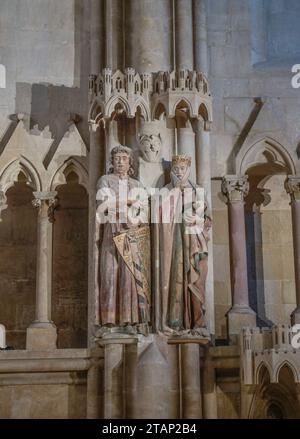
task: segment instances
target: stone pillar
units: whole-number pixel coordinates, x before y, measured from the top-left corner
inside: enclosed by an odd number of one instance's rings
[[[205,355],[203,370],[203,419],[218,419],[217,408],[217,402],[216,379],[216,375],[215,370],[211,356],[208,350]]]
[[[101,357],[100,353],[96,352],[92,353],[91,364],[87,374],[87,396],[88,394],[87,403],[87,419],[99,419],[102,417],[103,401],[103,360],[99,358]]]
[[[193,70],[194,65],[193,52],[193,28],[192,5],[192,0],[177,0],[174,2],[175,8],[175,36],[174,34],[175,41],[176,67],[178,70],[182,70],[186,69]]]
[[[181,419],[202,419],[202,413],[201,391],[200,382],[200,357],[199,344],[195,343],[184,343],[179,345],[180,361],[181,365],[180,369],[181,381],[181,396],[182,400],[181,407]]]
[[[104,36],[103,27],[103,16],[104,8],[103,6],[104,0],[91,0],[90,7],[90,51],[91,55],[90,59],[91,67],[91,74],[95,75],[99,74],[103,65],[103,34]]]
[[[291,207],[292,223],[293,237],[294,259],[295,278],[296,298],[296,308],[293,312],[291,316],[292,324],[300,323],[300,176],[288,176],[285,183],[285,187],[287,192],[291,198]]]
[[[157,1],[149,0],[126,0],[125,4],[126,22],[126,40],[125,44],[126,54],[126,65],[134,68],[140,73],[149,73],[162,70],[165,71],[171,70],[172,66],[171,50],[172,44],[172,29],[171,25],[172,21],[171,4],[170,0],[161,0]]]
[[[123,70],[125,66],[125,45],[124,22],[124,12],[123,8],[125,3],[127,3],[122,0],[105,0],[105,4],[104,8],[105,14],[105,67],[109,67],[113,70],[119,69]]]
[[[96,127],[96,130],[90,132],[89,172],[89,254],[88,283],[88,293],[89,297],[88,304],[88,336],[89,346],[93,345],[93,335],[95,331],[95,327],[99,322],[99,302],[98,279],[99,240],[99,226],[96,222],[96,188],[99,177],[104,173],[105,165],[105,149],[103,144],[104,136],[100,127]]]
[[[211,191],[211,180],[210,137],[210,125],[209,121],[197,120],[193,123],[193,127],[195,134],[195,152],[196,180],[197,184],[203,187],[205,191],[206,198],[208,205],[208,209],[211,213],[212,202]],[[209,260],[208,261],[208,272],[206,286],[206,317],[208,329],[212,335],[215,331],[215,324],[214,319],[215,315],[214,308],[214,286],[213,263],[213,225],[210,234],[211,238],[208,243]]]
[[[247,326],[252,327],[256,327],[256,315],[253,310],[249,307],[247,266],[246,241],[245,225],[244,202],[244,198],[248,193],[249,189],[248,176],[236,175],[228,175],[223,178],[222,185],[222,193],[226,196],[228,208],[229,232],[230,254],[231,276],[232,300],[232,307],[228,314],[228,330],[230,336],[239,334],[242,328]]]
[[[179,419],[181,410],[181,403],[178,398],[179,390],[178,388],[180,383],[180,373],[179,360],[178,362],[179,356],[179,352],[180,344],[169,344],[168,347],[169,371],[170,376],[169,405],[168,403],[169,409],[169,417],[172,419]]]
[[[103,129],[99,126],[91,124],[90,129],[89,173],[89,239],[88,284],[88,346],[93,345],[93,336],[95,331],[95,327],[99,322],[98,271],[98,257],[99,249],[98,245],[99,235],[99,228],[96,222],[96,188],[99,177],[104,173],[105,165],[105,153]],[[110,1],[104,0],[91,0],[90,31],[91,35],[90,54],[91,74],[98,75],[104,66],[105,52],[107,57],[107,46],[104,47],[105,10],[107,16]]]
[[[205,0],[193,0],[194,14],[194,69],[198,71],[202,71],[206,76],[208,75],[209,65],[208,61],[207,40],[206,8]]]
[[[103,339],[99,340],[99,344],[104,348],[104,419],[130,419],[134,418],[135,409],[136,393],[137,363],[137,338],[128,336],[124,337],[115,335],[111,338]]]
[[[51,320],[51,306],[52,284],[52,250],[53,242],[52,238],[53,230],[54,211],[56,204],[56,198],[57,192],[34,192],[35,199],[33,201],[33,205],[38,209],[37,228],[38,233],[37,240],[37,264],[36,287],[36,314],[35,321],[27,328],[26,349],[31,350],[51,350],[56,349],[57,333],[55,325]]]

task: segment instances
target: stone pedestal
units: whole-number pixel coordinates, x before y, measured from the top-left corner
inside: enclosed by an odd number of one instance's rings
[[[27,329],[26,340],[26,349],[34,351],[52,351],[56,349],[57,335],[57,331],[56,326],[52,323],[37,323],[33,322]]]
[[[128,335],[114,333],[116,334],[106,334],[103,338],[98,341],[99,345],[104,348],[104,378],[103,389],[104,393],[103,408],[103,415],[104,419],[130,419],[134,418],[134,410],[136,395],[136,377],[137,355],[137,337]]]
[[[256,327],[256,313],[248,306],[234,305],[227,314],[229,333],[229,335],[237,335],[241,333],[242,328],[249,327]]]

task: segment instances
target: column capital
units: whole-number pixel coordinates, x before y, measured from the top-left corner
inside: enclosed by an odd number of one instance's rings
[[[212,127],[212,122],[208,120],[205,120],[201,117],[194,119],[191,121],[192,127],[194,132],[205,131],[210,132]]]
[[[34,197],[35,197],[32,203],[34,207],[38,208],[40,213],[43,214],[43,213],[48,216],[49,223],[50,222],[54,222],[54,211],[57,206],[58,202],[57,197],[56,199],[57,193],[56,191],[50,191],[48,192],[33,192]]]
[[[221,188],[222,192],[227,198],[229,203],[235,202],[244,201],[244,197],[248,195],[249,189],[248,175],[227,175],[223,177],[222,182]]]
[[[285,181],[285,186],[286,192],[290,195],[291,199],[292,202],[296,201],[300,201],[300,176],[293,175],[289,175]]]

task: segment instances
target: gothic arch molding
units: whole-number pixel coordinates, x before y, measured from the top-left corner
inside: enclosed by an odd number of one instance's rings
[[[70,158],[62,164],[56,171],[51,181],[49,191],[56,191],[57,186],[62,185],[67,183],[67,178],[70,173],[73,172],[77,175],[79,180],[78,183],[83,186],[88,193],[88,173],[86,169],[79,161],[74,158]]]
[[[262,361],[257,368],[255,376],[255,380],[256,384],[261,384],[265,379],[266,377],[262,377],[262,374],[264,370],[268,372],[269,383],[270,381],[271,383],[272,372],[270,366],[264,361]],[[263,379],[261,378],[265,378]]]
[[[236,159],[236,165],[237,173],[243,175],[251,169],[263,165],[269,165],[278,171],[277,173],[285,173],[289,175],[296,175],[296,168],[294,162],[287,149],[281,144],[273,138],[267,136],[257,140],[249,146],[241,149]]]
[[[27,159],[22,156],[18,159],[14,159],[11,163],[7,165],[0,177],[0,184],[4,193],[6,193],[9,188],[12,187],[17,180],[21,171],[25,175],[27,180],[27,184],[35,191],[42,191],[42,186],[41,179],[38,172],[31,162]]]
[[[290,361],[286,360],[285,360],[279,364],[276,369],[274,373],[276,383],[277,382],[279,382],[279,376],[281,371],[283,367],[287,367],[291,372],[293,374],[294,380],[295,382],[299,382],[299,379],[297,369]]]

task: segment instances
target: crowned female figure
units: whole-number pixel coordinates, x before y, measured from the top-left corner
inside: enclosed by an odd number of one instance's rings
[[[161,217],[160,248],[161,259],[162,299],[162,328],[165,333],[184,332],[190,332],[194,335],[207,335],[205,328],[205,286],[208,268],[208,233],[211,226],[211,220],[208,212],[208,208],[203,189],[190,181],[191,157],[184,155],[177,155],[172,158],[171,181],[165,188],[165,193],[162,197],[160,213]]]

